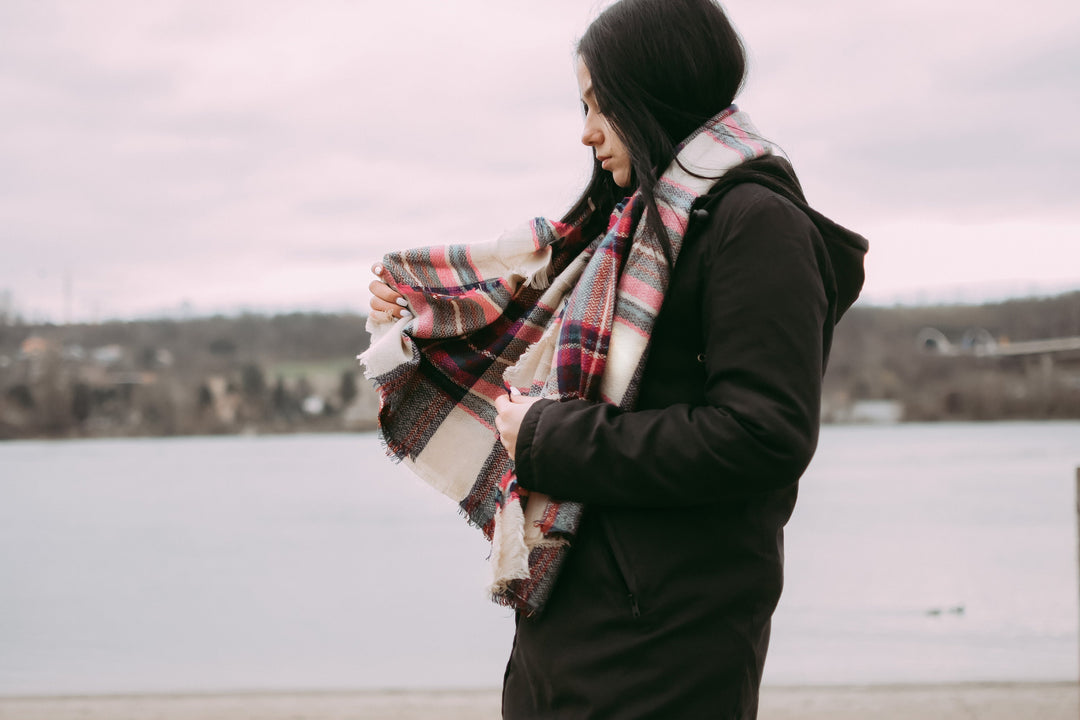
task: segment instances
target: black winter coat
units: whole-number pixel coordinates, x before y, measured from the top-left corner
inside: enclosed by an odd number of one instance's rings
[[[821,382],[834,323],[860,290],[866,241],[807,208],[790,167],[781,159],[763,158],[729,171],[713,191],[698,201],[654,332],[635,412],[624,412],[604,403],[539,401],[528,411],[515,448],[517,474],[522,487],[587,504],[582,523],[545,609],[536,618],[519,617],[503,690],[503,718],[646,719],[755,718],[772,614],[783,587],[783,528],[795,505],[798,481],[817,445]]]

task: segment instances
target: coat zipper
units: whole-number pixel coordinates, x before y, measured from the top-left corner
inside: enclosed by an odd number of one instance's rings
[[[641,615],[636,595],[636,586],[632,580],[628,565],[621,551],[621,547],[616,543],[614,534],[605,516],[601,515],[600,520],[617,569],[622,578],[627,591],[627,596],[633,617],[637,618]]]

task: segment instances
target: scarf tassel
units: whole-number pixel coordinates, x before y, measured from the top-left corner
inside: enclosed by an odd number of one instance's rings
[[[551,284],[552,259],[553,255],[551,245],[539,249],[520,261],[511,272],[511,276],[522,278],[522,286],[540,290],[546,290]],[[530,233],[535,232],[530,229]]]
[[[525,523],[524,512],[518,497],[514,496],[496,511],[491,553],[491,564],[494,578],[490,590],[493,596],[498,596],[505,592],[511,581],[529,578],[529,552],[524,537]]]
[[[524,282],[524,286],[533,288],[539,290],[546,290],[550,285],[550,275],[548,266],[545,265],[527,276]]]

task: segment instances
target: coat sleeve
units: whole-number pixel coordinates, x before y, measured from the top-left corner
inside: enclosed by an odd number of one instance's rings
[[[805,214],[774,194],[762,192],[735,213],[715,213],[698,241],[706,243],[702,302],[706,379],[703,404],[675,404],[665,408],[625,412],[609,404],[584,401],[540,401],[530,409],[520,429],[515,454],[520,485],[561,499],[615,506],[676,506],[772,491],[796,481],[809,462],[817,443],[823,358],[823,328],[827,315],[827,300],[819,265],[821,237]]]

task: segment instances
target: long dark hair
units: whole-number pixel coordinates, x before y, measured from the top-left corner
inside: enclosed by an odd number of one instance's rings
[[[676,147],[709,119],[731,105],[744,81],[746,61],[742,42],[720,5],[712,0],[622,0],[605,10],[589,27],[576,48],[589,73],[600,112],[606,116],[630,154],[632,168],[631,185],[640,190],[648,210],[648,222],[666,246],[666,237],[655,202],[654,189],[659,176],[674,159]],[[593,178],[564,219],[571,222],[584,221],[583,233],[591,237],[602,232],[616,203],[626,194],[594,158]]]

